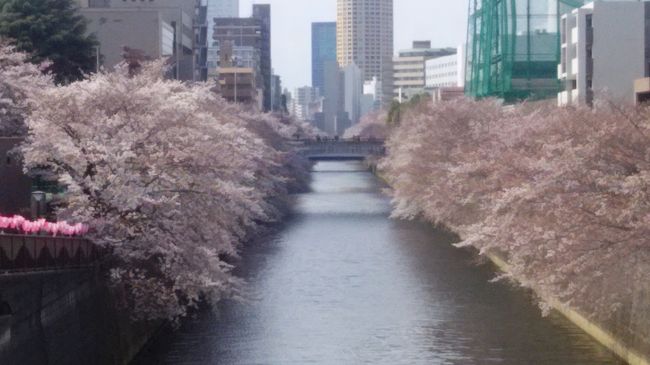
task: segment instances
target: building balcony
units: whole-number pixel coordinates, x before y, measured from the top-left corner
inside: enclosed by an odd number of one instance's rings
[[[578,75],[580,71],[579,64],[579,60],[578,58],[574,58],[571,60],[571,64],[570,75],[575,76],[577,76]]]
[[[577,44],[578,42],[578,29],[579,28],[575,27],[571,29],[571,41],[573,44]]]
[[[558,79],[563,80],[565,80],[567,77],[567,73],[564,64],[559,64],[557,68],[557,71]]]

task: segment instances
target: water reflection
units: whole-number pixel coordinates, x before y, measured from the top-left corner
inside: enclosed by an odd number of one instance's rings
[[[294,216],[283,230],[269,240],[251,245],[244,254],[240,274],[249,281],[252,300],[249,304],[223,303],[219,318],[210,313],[190,321],[177,332],[163,336],[136,362],[142,364],[505,364],[591,365],[619,363],[614,357],[561,317],[542,318],[528,294],[505,285],[487,283],[494,274],[489,267],[476,265],[472,254],[451,247],[449,238],[424,224],[389,220],[388,200],[381,195],[378,181],[357,162],[322,162],[315,166],[311,193],[297,196]]]

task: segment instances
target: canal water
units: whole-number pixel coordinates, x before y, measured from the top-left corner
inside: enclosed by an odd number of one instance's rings
[[[136,360],[136,364],[437,364],[581,365],[622,364],[616,358],[573,325],[558,315],[543,318],[529,293],[505,283],[489,283],[495,274],[490,265],[479,265],[473,253],[451,247],[451,238],[423,223],[389,220],[390,206],[379,181],[358,162],[320,162],[314,166],[311,192],[296,196],[294,214],[285,227],[271,237],[249,246],[244,253],[239,274],[248,281],[250,298],[248,303],[224,303],[217,314],[205,313],[187,321],[179,330],[163,334]]]

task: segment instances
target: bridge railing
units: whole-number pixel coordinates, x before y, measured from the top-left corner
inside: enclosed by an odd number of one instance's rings
[[[0,234],[0,273],[28,271],[57,270],[78,268],[91,266],[98,260],[100,253],[98,247],[84,238],[25,235]]]
[[[303,141],[299,150],[306,155],[350,155],[359,156],[384,155],[386,151],[383,141],[374,140],[370,141],[338,140],[340,141],[329,140],[327,141]]]

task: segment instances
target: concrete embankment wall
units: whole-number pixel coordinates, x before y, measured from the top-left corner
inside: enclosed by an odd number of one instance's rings
[[[575,308],[567,306],[552,298],[539,295],[557,311],[563,315],[576,325],[603,345],[615,353],[631,365],[650,365],[650,350],[646,338],[630,338],[630,331],[627,327],[617,323],[601,324],[588,318]],[[487,255],[490,260],[501,270],[505,272],[509,272],[509,265],[505,259],[500,255],[492,253]]]
[[[99,275],[93,270],[76,270],[74,271],[0,275],[0,365],[65,365],[69,364],[102,365],[118,365],[127,364],[147,341],[157,327],[155,324],[133,324],[126,314],[120,311],[113,297]]]
[[[634,365],[650,365],[650,294],[647,283],[627,283],[627,285],[644,285],[641,289],[635,290],[637,298],[630,298],[633,304],[623,306],[619,315],[607,320],[599,321],[590,318],[582,314],[578,308],[569,307],[552,298],[536,292],[542,298],[556,310],[600,343],[615,353],[629,364]],[[509,265],[502,255],[494,254],[486,255],[498,269],[505,272],[509,272]],[[376,164],[371,162],[368,167],[377,177],[388,185],[388,181],[377,169]],[[607,295],[606,285],[604,286],[603,295]]]

